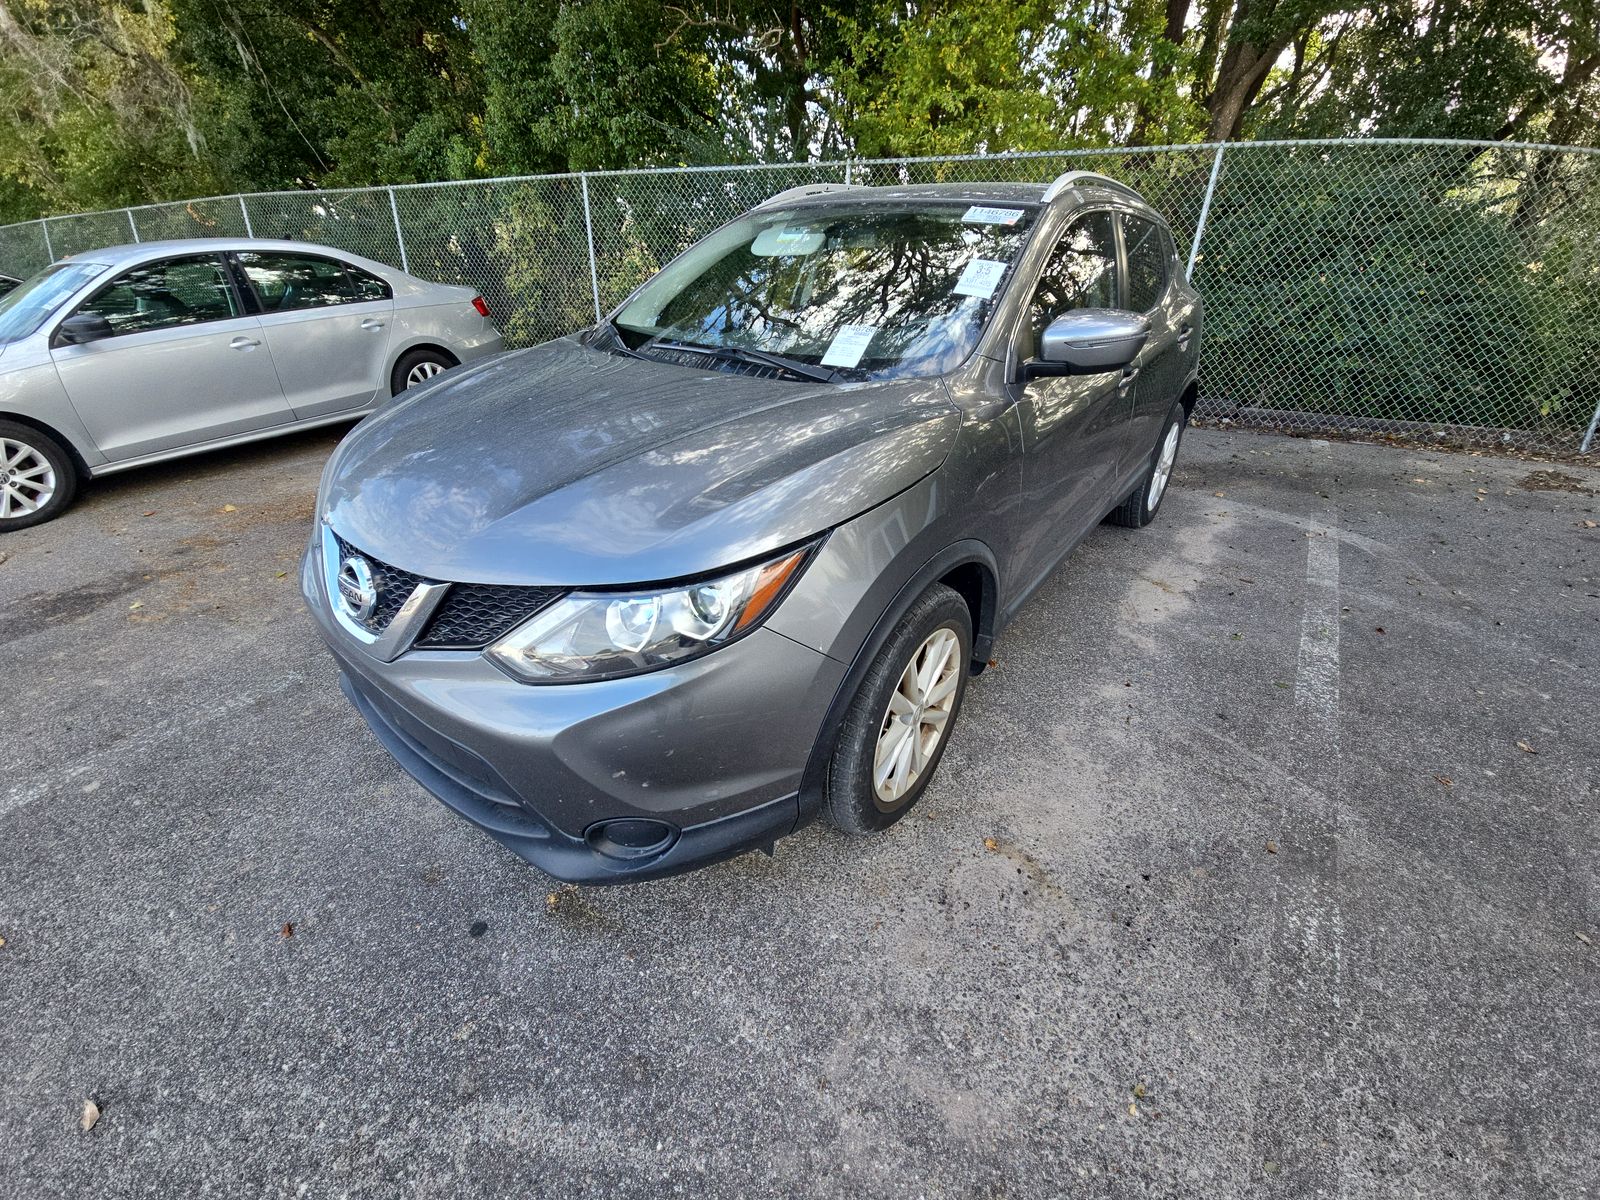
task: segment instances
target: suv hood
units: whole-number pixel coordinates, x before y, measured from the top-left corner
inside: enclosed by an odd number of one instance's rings
[[[608,354],[568,338],[495,358],[406,396],[366,420],[340,445],[327,469],[322,512],[339,535],[366,553],[413,573],[447,581],[584,586],[654,582],[712,572],[800,541],[848,520],[910,486],[944,461],[961,421],[940,380],[905,380],[839,385],[767,380]]]

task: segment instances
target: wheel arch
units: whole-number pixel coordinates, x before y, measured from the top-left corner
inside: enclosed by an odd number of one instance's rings
[[[80,482],[88,480],[90,476],[90,469],[81,452],[72,438],[53,426],[32,416],[0,408],[0,421],[6,421],[34,429],[48,437],[66,451]]]
[[[395,376],[402,360],[408,355],[420,350],[435,352],[449,360],[453,366],[459,366],[462,360],[450,347],[437,340],[424,336],[418,336],[402,344],[394,350],[389,359],[388,375],[386,380],[391,396],[400,394],[395,390]]]
[[[931,558],[907,580],[878,618],[852,660],[832,700],[814,742],[801,780],[797,828],[815,818],[822,809],[834,744],[843,721],[869,667],[911,605],[930,585],[943,583],[962,596],[973,616],[973,651],[969,669],[976,675],[987,663],[998,631],[999,605],[998,570],[994,554],[986,544],[974,539],[953,543]]]

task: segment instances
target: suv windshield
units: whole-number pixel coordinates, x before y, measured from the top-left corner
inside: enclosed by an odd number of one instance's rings
[[[1036,213],[1031,206],[994,207],[963,202],[907,202],[864,205],[858,202],[753,212],[718,231],[645,283],[615,316],[629,348],[648,354],[651,341],[778,355],[805,364],[844,371],[857,378],[939,374],[954,368],[972,352]]]
[[[105,270],[104,264],[84,262],[63,262],[51,266],[20,284],[12,291],[0,298],[0,346],[20,340],[34,333],[67,297]]]

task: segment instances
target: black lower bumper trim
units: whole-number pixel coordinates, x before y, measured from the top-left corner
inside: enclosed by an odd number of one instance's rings
[[[594,885],[633,882],[675,875],[769,846],[795,829],[799,813],[798,795],[789,795],[716,820],[683,828],[664,850],[649,858],[622,859],[599,853],[586,841],[558,830],[506,797],[491,798],[464,773],[449,767],[402,730],[342,671],[339,685],[392,757],[420,784],[452,810],[541,871],[564,882]]]

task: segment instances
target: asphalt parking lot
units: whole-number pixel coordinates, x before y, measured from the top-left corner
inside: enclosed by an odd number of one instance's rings
[[[883,838],[853,842],[816,827],[760,854],[667,882],[591,891],[558,888],[449,814],[392,765],[344,699],[294,586],[318,471],[337,430],[105,480],[62,520],[0,541],[0,675],[7,693],[0,794],[0,1196],[318,1196],[1574,1196],[1600,1189],[1600,909],[1596,848],[1600,824],[1600,472],[1582,467],[1194,430],[1161,519],[1146,531],[1097,530],[1000,641],[996,668],[976,682],[941,774],[915,813]],[[81,1131],[86,1097],[102,1115]]]

